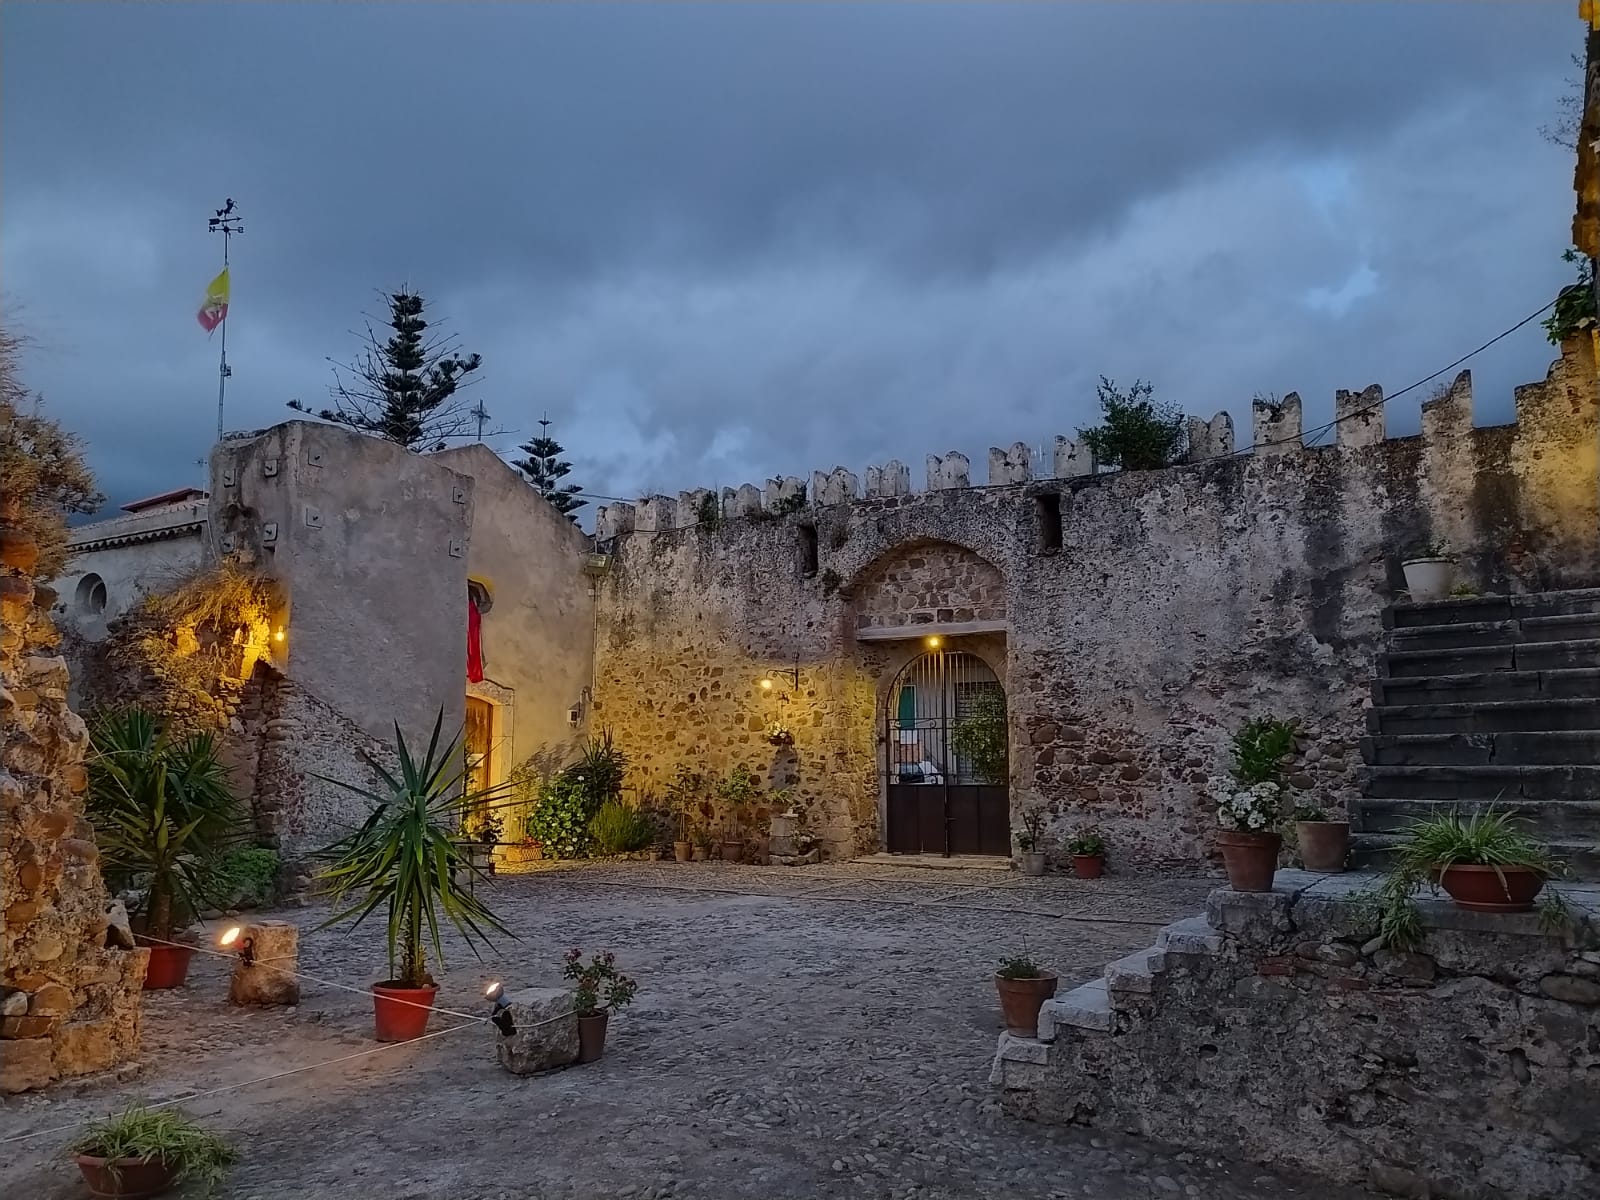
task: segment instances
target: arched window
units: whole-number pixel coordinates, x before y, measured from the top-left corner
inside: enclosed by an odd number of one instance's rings
[[[98,574],[90,573],[81,578],[75,590],[75,603],[78,611],[90,615],[102,615],[107,607],[108,595],[104,581]]]

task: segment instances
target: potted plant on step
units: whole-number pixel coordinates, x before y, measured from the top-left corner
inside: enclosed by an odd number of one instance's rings
[[[1330,820],[1326,811],[1316,806],[1298,806],[1295,811],[1295,834],[1301,860],[1305,870],[1322,873],[1342,873],[1345,869],[1349,843],[1349,825],[1347,821]]]
[[[172,1109],[153,1110],[135,1104],[116,1117],[88,1125],[70,1147],[91,1194],[101,1197],[143,1198],[162,1195],[178,1184],[193,1179],[209,1187],[220,1181],[235,1155],[228,1143]]]
[[[1046,855],[1043,849],[1043,830],[1044,808],[1039,805],[1031,805],[1024,809],[1022,815],[1023,828],[1016,832],[1015,836],[1019,851],[1019,868],[1024,876],[1039,877],[1044,875],[1046,868]]]
[[[743,825],[744,813],[757,794],[757,778],[747,765],[740,763],[735,766],[717,787],[717,795],[725,806],[727,825],[721,845],[723,861],[740,862],[744,852]]]
[[[1025,952],[1002,960],[995,974],[995,984],[1000,1000],[1004,1022],[1009,1032],[1020,1036],[1037,1037],[1039,1012],[1044,1002],[1055,994],[1059,976],[1044,969]]]
[[[679,863],[691,861],[693,848],[693,823],[704,788],[704,777],[687,763],[679,763],[672,783],[668,788],[666,797],[669,808],[676,818],[676,837],[673,844],[674,858]]]
[[[136,708],[103,717],[93,729],[87,812],[95,829],[102,868],[113,882],[148,881],[133,914],[140,942],[151,950],[144,987],[155,990],[183,985],[195,948],[181,933],[194,917],[219,899],[224,881],[220,866],[224,850],[243,839],[243,827],[213,735],[204,732],[177,736],[149,712]]]
[[[1103,838],[1095,829],[1090,828],[1075,835],[1067,841],[1067,852],[1072,857],[1075,876],[1082,879],[1097,879],[1103,875],[1106,846]]]
[[[424,757],[415,759],[396,723],[396,772],[368,757],[366,761],[382,785],[371,790],[325,776],[317,777],[364,798],[375,807],[361,827],[318,853],[330,863],[323,874],[336,910],[323,927],[354,917],[357,926],[380,907],[387,911],[387,947],[390,978],[373,985],[376,1035],[379,1041],[403,1041],[423,1036],[438,988],[427,967],[424,928],[437,958],[443,964],[439,919],[441,912],[458,930],[476,954],[478,942],[488,943],[487,928],[513,936],[477,896],[472,884],[480,873],[451,834],[461,803],[492,803],[503,789],[491,788],[463,798],[458,795],[465,774],[457,738],[440,748],[443,712],[441,708]]]
[[[637,982],[618,972],[615,965],[615,955],[609,950],[593,955],[587,964],[583,963],[581,949],[575,946],[565,955],[563,977],[576,982],[574,1006],[577,1015],[579,1038],[578,1063],[594,1062],[602,1057],[610,1013],[631,1004],[637,990]]]
[[[1458,908],[1489,912],[1530,912],[1547,880],[1562,870],[1543,845],[1517,827],[1509,814],[1489,809],[1471,816],[1451,813],[1413,823],[1397,850],[1394,873],[1415,883],[1425,879],[1444,889]]]
[[[1402,561],[1402,569],[1411,601],[1419,603],[1440,600],[1449,596],[1455,581],[1455,560],[1448,547],[1442,540],[1431,540],[1424,543],[1409,557]]]
[[[1231,776],[1211,781],[1217,804],[1217,816],[1220,829],[1217,839],[1231,888],[1243,892],[1270,892],[1282,843],[1281,828],[1284,790],[1281,780],[1284,764],[1293,752],[1298,723],[1270,717],[1253,718],[1233,736]]]

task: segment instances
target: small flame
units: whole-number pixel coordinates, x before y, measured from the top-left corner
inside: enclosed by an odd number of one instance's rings
[[[230,947],[237,941],[242,932],[242,928],[235,924],[222,933],[219,939],[219,944],[224,947]]]
[[[285,639],[285,632],[281,627],[274,633],[274,641],[282,643]]]

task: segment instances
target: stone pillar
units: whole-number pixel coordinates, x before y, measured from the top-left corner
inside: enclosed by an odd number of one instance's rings
[[[596,538],[601,541],[607,541],[619,535],[633,530],[635,523],[635,509],[633,505],[621,502],[616,502],[597,509],[596,520]]]
[[[856,475],[839,465],[830,472],[814,471],[812,475],[812,501],[818,506],[832,506],[851,502],[858,498],[858,481]]]
[[[677,508],[677,499],[662,495],[653,495],[641,499],[635,508],[635,529],[642,532],[659,532],[673,529]]]
[[[1192,463],[1232,455],[1235,449],[1233,420],[1227,412],[1219,412],[1208,422],[1196,416],[1187,416],[1187,432],[1188,442],[1187,461]]]
[[[1088,448],[1065,436],[1057,435],[1054,441],[1053,465],[1055,478],[1062,479],[1090,475],[1093,471],[1092,456]]]
[[[1385,437],[1385,419],[1382,386],[1372,385],[1357,394],[1342,389],[1337,391],[1335,399],[1336,441],[1340,448],[1358,448],[1381,443]]]
[[[495,1026],[496,1061],[508,1072],[519,1075],[528,1075],[565,1066],[576,1060],[578,1053],[578,1031],[573,991],[565,988],[527,988],[505,995],[504,1001],[512,1026],[511,1034]]]
[[[694,527],[702,523],[702,505],[715,494],[708,489],[699,488],[680,492],[677,503],[675,527],[685,529]]]
[[[1033,452],[1026,442],[1016,442],[1008,449],[990,447],[988,459],[989,485],[1004,485],[1024,483],[1033,478]]]
[[[297,969],[298,927],[285,921],[262,920],[244,924],[238,941],[231,948],[239,951],[230,981],[229,998],[232,1003],[243,1005],[297,1005],[301,991],[295,973]]]
[[[866,497],[871,498],[889,498],[909,495],[911,491],[909,471],[906,465],[896,460],[891,460],[882,466],[869,466],[866,471]]]
[[[722,509],[724,518],[733,519],[753,517],[760,513],[762,505],[761,491],[752,484],[741,484],[737,489],[724,488],[722,494]]]
[[[928,491],[933,491],[970,487],[970,460],[958,451],[952,451],[944,456],[930,455],[926,458]]]
[[[1252,402],[1253,452],[1261,456],[1271,456],[1295,453],[1303,449],[1302,434],[1302,402],[1297,393],[1291,392],[1276,404],[1260,398]]]
[[[795,504],[803,502],[806,492],[805,482],[798,477],[787,476],[767,480],[763,496],[763,506],[767,512],[789,511]]]

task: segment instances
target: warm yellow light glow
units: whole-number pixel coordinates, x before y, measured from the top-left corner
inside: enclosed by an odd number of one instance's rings
[[[242,932],[242,928],[235,924],[222,933],[219,939],[219,944],[224,947],[230,947],[237,941]]]
[[[285,631],[280,627],[274,634],[274,641],[280,643],[285,640]]]
[[[927,637],[925,641],[926,646],[931,649],[936,649],[941,645],[942,641],[941,637],[935,635]]]
[[[770,691],[773,687],[773,681],[769,678],[762,678],[759,682],[761,688],[765,691]]]
[[[498,998],[503,986],[500,981],[491,981],[487,986],[485,990],[485,998],[489,1000],[494,1000]]]

